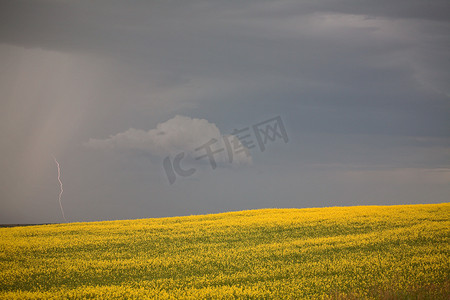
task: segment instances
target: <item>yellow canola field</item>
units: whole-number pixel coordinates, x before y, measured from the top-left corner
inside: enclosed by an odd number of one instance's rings
[[[423,205],[339,207],[300,209],[267,209],[194,216],[135,220],[61,224],[0,229],[0,299],[7,299],[362,299],[448,299],[450,295],[450,203]]]

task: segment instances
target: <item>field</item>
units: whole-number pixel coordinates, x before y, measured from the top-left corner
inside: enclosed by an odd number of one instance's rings
[[[0,228],[0,299],[75,299],[86,298],[109,299],[117,298],[138,299],[154,298],[161,299],[264,299],[450,299],[450,203],[426,205],[342,207],[302,209],[268,209],[195,216],[136,220],[62,224],[7,228]]]

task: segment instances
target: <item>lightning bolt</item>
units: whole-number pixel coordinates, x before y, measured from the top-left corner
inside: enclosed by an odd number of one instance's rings
[[[60,165],[59,163],[53,155],[53,158],[57,166],[58,176],[57,178],[60,186],[60,191],[59,196],[58,198],[61,211],[63,219],[67,222],[64,212],[61,200],[62,195],[64,190],[63,189],[63,185],[61,179],[61,174]]]

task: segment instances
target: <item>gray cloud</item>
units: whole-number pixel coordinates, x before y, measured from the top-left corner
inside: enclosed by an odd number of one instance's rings
[[[410,203],[448,201],[448,180],[450,133],[450,108],[448,83],[450,79],[448,1],[401,0],[397,1],[318,0],[298,1],[155,1],[126,3],[118,1],[0,1],[0,138],[3,142],[0,148],[0,222],[36,222],[59,221],[52,153],[61,163],[67,214],[72,221],[178,215],[264,207],[296,207],[332,205]],[[169,188],[161,164],[164,156],[194,149],[205,143],[209,135],[220,139],[222,135],[267,119],[280,114],[288,130],[290,143],[275,144],[263,153],[252,151],[252,164],[244,168],[203,168],[205,172],[178,181]]]

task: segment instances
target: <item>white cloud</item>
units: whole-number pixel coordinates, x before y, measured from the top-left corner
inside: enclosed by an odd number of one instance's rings
[[[225,149],[213,156],[217,162],[229,162],[228,154],[224,139],[232,140],[232,136],[228,135],[222,135],[220,131],[215,124],[203,119],[192,118],[184,116],[177,115],[173,118],[158,124],[156,128],[147,131],[131,128],[124,132],[113,135],[105,139],[90,139],[85,145],[91,148],[98,149],[108,149],[137,150],[163,157],[170,155],[173,156],[185,151],[188,157],[195,158],[203,155],[207,152],[203,149],[194,151],[213,139],[218,141],[210,146],[213,152],[219,149]],[[237,153],[233,150],[233,155],[232,164],[240,164],[251,163],[252,159],[249,153],[244,151]],[[207,157],[203,159],[207,162]]]

